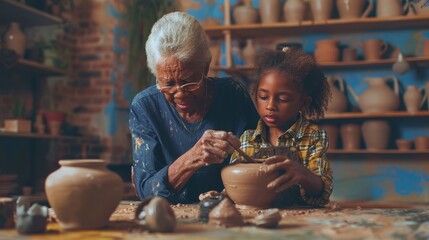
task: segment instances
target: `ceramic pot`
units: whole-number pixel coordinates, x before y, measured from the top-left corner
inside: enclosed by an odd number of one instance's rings
[[[348,103],[346,96],[344,94],[345,90],[344,86],[344,82],[341,78],[337,77],[332,77],[330,76],[326,78],[331,90],[332,98],[328,105],[327,112],[330,113],[338,113],[347,111]],[[339,87],[338,87],[334,84],[337,82]]]
[[[331,18],[331,16],[333,8],[333,0],[310,0],[310,4],[311,10],[313,16],[313,20],[316,21],[323,21],[327,20]]]
[[[389,123],[387,121],[379,120],[366,120],[362,125],[362,132],[364,141],[367,149],[372,150],[386,149],[388,146],[390,137],[390,133],[391,131]]]
[[[366,60],[377,60],[381,59],[384,53],[388,50],[388,46],[387,43],[379,39],[371,39],[364,41],[363,44],[362,43],[364,54]]]
[[[242,51],[242,56],[244,61],[246,65],[251,66],[255,66],[257,53],[252,39],[247,39],[245,48]]]
[[[4,33],[4,45],[6,49],[12,50],[16,52],[20,57],[23,57],[25,51],[26,45],[26,37],[24,33],[20,28],[20,27],[19,23],[15,22],[11,22],[9,29]]]
[[[404,103],[406,107],[407,112],[408,112],[411,114],[415,114],[420,108],[423,104],[424,102],[421,93],[417,87],[413,86],[407,86],[407,88],[403,96]]]
[[[361,127],[359,124],[351,123],[341,124],[340,129],[341,137],[342,141],[343,149],[353,150],[358,149],[360,148],[361,136]]]
[[[324,40],[320,40],[316,42],[316,46],[314,56],[315,54],[315,58],[318,63],[329,62],[337,62],[339,59],[339,54],[340,52],[338,46],[338,40],[326,39]]]
[[[262,23],[272,23],[279,22],[280,16],[281,4],[280,0],[259,0],[259,8],[261,20]]]
[[[405,0],[404,2],[405,4],[403,5],[402,0],[377,0],[376,15],[378,17],[390,17],[401,16],[406,12],[409,7],[409,0]]]
[[[283,7],[283,11],[286,22],[300,22],[304,20],[306,10],[306,6],[303,0],[287,0],[284,5]]]
[[[369,13],[373,10],[373,0],[370,0],[368,5],[366,9],[364,9],[365,5],[367,1],[365,0],[336,0],[336,5],[339,12],[340,18],[344,19],[348,19],[363,18],[368,17]]]
[[[257,208],[261,209],[270,208],[277,194],[276,192],[267,188],[268,184],[280,175],[279,171],[267,174],[264,169],[263,164],[257,163],[238,163],[229,165],[222,169],[221,174],[222,180],[228,195],[237,205],[243,208]]]
[[[85,159],[81,160],[59,160],[61,167],[46,178],[45,187],[47,198],[55,213],[59,221],[60,227],[65,230],[92,229],[97,229],[106,225],[110,216],[117,206],[123,195],[123,181],[118,175],[110,171],[106,167],[107,161],[95,159]]]
[[[358,104],[360,109],[364,112],[368,113],[375,112],[381,112],[394,111],[398,109],[400,101],[399,100],[399,84],[397,79],[393,76],[385,78],[381,77],[363,78],[369,84],[369,88],[364,91],[360,96],[357,96],[353,90],[349,86],[348,88],[351,94]],[[394,90],[392,91],[387,84],[387,80],[392,79],[394,84]]]
[[[397,148],[400,150],[410,150],[412,148],[413,142],[409,140],[401,139],[396,139],[395,143],[396,143]]]
[[[416,150],[428,150],[429,148],[429,137],[427,136],[419,136],[414,139],[414,142]]]
[[[333,124],[322,124],[324,125],[320,125],[320,128],[326,132],[328,136],[328,144],[329,144],[328,148],[331,149],[337,149],[337,145],[338,141],[339,131],[338,126],[337,126]]]
[[[246,0],[244,4],[244,5],[237,6],[234,10],[233,15],[236,24],[252,24],[257,22],[258,18],[258,13],[257,9],[253,8],[252,5],[252,1],[250,0]]]

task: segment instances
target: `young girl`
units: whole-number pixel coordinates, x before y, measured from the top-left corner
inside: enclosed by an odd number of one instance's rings
[[[283,172],[280,176],[267,185],[268,188],[280,193],[274,204],[278,206],[286,206],[294,204],[303,204],[317,206],[322,206],[328,203],[333,186],[332,170],[329,165],[326,155],[328,144],[326,132],[320,129],[314,124],[310,123],[309,119],[317,120],[323,116],[330,98],[330,90],[324,75],[317,65],[313,57],[299,50],[293,50],[285,48],[281,51],[266,51],[259,60],[259,80],[256,87],[255,94],[257,110],[261,118],[255,130],[246,130],[241,137],[241,149],[251,156],[262,157],[260,153],[267,149],[278,149],[282,146],[292,152],[296,158],[276,155],[266,158],[265,163],[269,172],[274,171]],[[230,162],[240,161],[238,153],[234,152]]]

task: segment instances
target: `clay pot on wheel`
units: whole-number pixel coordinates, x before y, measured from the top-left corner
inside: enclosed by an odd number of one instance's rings
[[[85,159],[81,160],[59,160],[61,167],[48,176],[45,183],[45,187],[47,198],[55,213],[59,221],[60,227],[64,230],[93,229],[97,229],[106,225],[110,216],[117,206],[123,195],[123,181],[118,175],[110,171],[106,167],[107,161],[96,159]]]
[[[277,193],[267,188],[268,184],[280,175],[280,172],[266,173],[265,170],[264,165],[260,163],[238,163],[229,165],[222,169],[221,174],[222,180],[228,195],[240,208],[252,208],[265,209],[271,207],[272,204],[277,195]]]

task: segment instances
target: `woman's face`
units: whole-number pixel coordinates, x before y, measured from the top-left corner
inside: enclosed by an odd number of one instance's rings
[[[309,99],[302,96],[299,90],[292,80],[286,75],[277,71],[272,71],[264,74],[261,78],[258,85],[256,93],[256,103],[258,112],[261,118],[266,124],[268,127],[278,129],[282,132],[286,131],[295,121],[298,113],[308,100]]]
[[[191,63],[182,63],[174,58],[168,58],[157,65],[157,81],[158,87],[168,101],[176,108],[179,113],[186,114],[192,114],[199,111],[202,104],[204,95],[202,90],[205,89],[204,77],[205,75],[204,69],[201,69],[201,67]],[[183,88],[177,87],[178,86],[183,86]]]

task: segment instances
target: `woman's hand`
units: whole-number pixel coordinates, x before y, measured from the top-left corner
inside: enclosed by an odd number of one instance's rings
[[[279,171],[283,173],[274,180],[267,185],[268,188],[273,190],[277,192],[281,192],[295,185],[302,184],[306,178],[313,174],[302,164],[299,161],[293,160],[283,156],[274,156],[267,158],[264,162],[264,164],[267,164],[267,170],[269,173]]]
[[[197,158],[201,164],[201,166],[206,166],[210,164],[216,164],[223,163],[224,159],[234,151],[234,147],[239,148],[240,146],[240,141],[235,135],[230,132],[210,130],[207,130],[200,139],[194,146],[190,151],[197,156]]]

